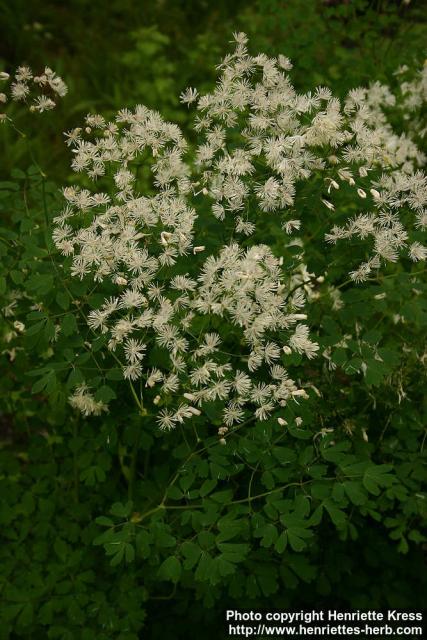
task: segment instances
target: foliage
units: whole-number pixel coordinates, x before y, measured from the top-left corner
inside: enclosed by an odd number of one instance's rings
[[[424,262],[413,263],[406,257],[387,264],[358,286],[347,276],[352,264],[364,258],[364,247],[355,242],[328,247],[323,238],[330,229],[330,212],[318,212],[319,196],[330,197],[317,173],[299,195],[304,251],[285,237],[276,221],[263,218],[254,238],[285,258],[284,269],[289,273],[305,264],[294,285],[307,293],[307,322],[320,350],[312,360],[298,353],[284,355],[291,378],[307,393],[260,422],[251,414],[222,433],[221,401],[204,405],[202,414],[166,433],[159,430],[155,417],[146,412],[144,382],[129,384],[106,344],[105,335],[88,327],[87,316],[115,291],[111,283],[75,278],[52,239],[53,220],[64,205],[59,185],[71,181],[56,131],[75,126],[76,114],[91,108],[110,117],[118,107],[145,102],[189,130],[190,114],[178,107],[177,97],[189,83],[212,89],[212,68],[225,48],[225,26],[243,26],[253,38],[252,46],[273,55],[282,52],[295,59],[295,84],[301,91],[318,83],[335,85],[343,97],[349,88],[374,80],[389,81],[396,66],[422,54],[422,25],[414,24],[418,8],[396,3],[308,3],[302,12],[299,3],[262,2],[229,9],[230,3],[219,4],[218,13],[199,3],[190,3],[194,23],[202,8],[209,21],[205,31],[193,24],[185,31],[180,3],[171,3],[169,21],[159,22],[165,10],[152,3],[146,23],[133,19],[133,3],[119,3],[125,17],[112,12],[109,17],[135,34],[129,38],[117,35],[118,53],[91,59],[91,69],[69,89],[81,98],[81,104],[38,116],[37,126],[17,111],[13,122],[28,135],[1,129],[14,167],[0,184],[0,295],[2,299],[0,407],[0,518],[3,541],[0,552],[1,638],[120,639],[188,637],[188,631],[202,624],[207,639],[221,637],[224,608],[280,609],[328,606],[358,608],[401,607],[422,608],[426,583],[419,569],[426,541],[425,444],[427,410],[425,384],[427,306]],[[196,229],[210,251],[227,227],[201,203]],[[82,382],[88,385],[100,414],[88,417],[74,411],[67,400]],[[340,223],[356,213],[351,189],[337,194]],[[87,19],[82,2],[74,2],[70,35]],[[228,349],[237,354],[243,347],[224,320],[214,330],[230,333]],[[390,56],[381,56],[383,68],[367,53],[379,41]],[[88,44],[68,35],[79,51],[76,69],[88,55]],[[107,64],[114,66],[104,94],[97,93]],[[100,29],[103,51],[107,48],[108,18],[102,17]],[[171,55],[178,27],[184,31],[177,57]],[[148,171],[141,178],[141,189],[152,189]],[[67,60],[55,69],[68,79]],[[53,11],[50,22],[62,24],[63,16]],[[125,82],[118,82],[119,69],[128,69]],[[184,273],[194,262],[192,255],[184,260]],[[77,183],[87,188],[87,177],[77,176]],[[28,47],[39,36],[31,31]],[[39,56],[50,50],[49,38]]]

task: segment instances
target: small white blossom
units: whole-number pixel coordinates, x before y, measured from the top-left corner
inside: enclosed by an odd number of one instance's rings
[[[196,101],[198,97],[198,92],[196,89],[192,88],[187,88],[180,96],[180,100],[183,104],[187,104],[188,106],[192,103]]]

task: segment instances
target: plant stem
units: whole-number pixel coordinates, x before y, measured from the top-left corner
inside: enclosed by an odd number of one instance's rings
[[[134,494],[134,490],[136,474],[136,467],[139,447],[141,436],[141,428],[137,434],[135,442],[133,448],[132,452],[131,463],[129,473],[128,496],[128,500],[133,500]]]
[[[73,469],[74,491],[74,500],[78,505],[79,501],[79,477],[77,461],[77,454],[75,448],[73,451]],[[76,439],[78,434],[78,423],[77,418],[73,424],[73,438]]]

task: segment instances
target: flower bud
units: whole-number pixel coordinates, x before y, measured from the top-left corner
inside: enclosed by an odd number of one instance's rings
[[[331,210],[334,210],[335,208],[335,206],[330,202],[324,199],[322,199],[322,201],[325,205],[325,206]]]
[[[169,244],[169,240],[172,238],[172,234],[168,232],[164,231],[162,231],[160,235],[161,242],[163,245],[167,245]]]
[[[296,389],[298,390],[292,391],[292,396],[297,397],[295,396],[306,398],[304,399],[308,398],[308,395],[305,390],[301,389]]]

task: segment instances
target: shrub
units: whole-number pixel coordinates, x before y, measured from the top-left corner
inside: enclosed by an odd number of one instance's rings
[[[195,608],[194,619],[202,619],[202,607],[241,606],[280,608],[310,603],[358,607],[417,606],[412,588],[416,570],[424,538],[425,496],[422,489],[425,410],[422,374],[425,361],[425,225],[426,183],[421,146],[427,72],[399,68],[391,88],[378,82],[351,91],[342,103],[324,86],[301,94],[291,84],[287,57],[250,56],[244,34],[237,33],[234,51],[223,60],[216,89],[200,96],[194,88],[182,92],[182,103],[197,106],[194,142],[188,143],[179,128],[144,106],[120,110],[112,120],[93,113],[66,135],[75,176],[60,192],[34,160],[26,172],[16,169],[8,182],[0,183],[0,200],[7,227],[2,230],[3,354],[9,373],[3,378],[5,439],[12,437],[7,415],[19,414],[23,426],[12,452],[5,446],[1,517],[9,550],[1,548],[4,637],[86,638],[137,638],[145,623],[156,638],[166,629],[172,634],[176,614]],[[161,630],[156,624],[156,610],[164,599],[172,606]],[[393,592],[383,587],[392,579],[398,585]],[[3,126],[14,126],[13,112]]]

